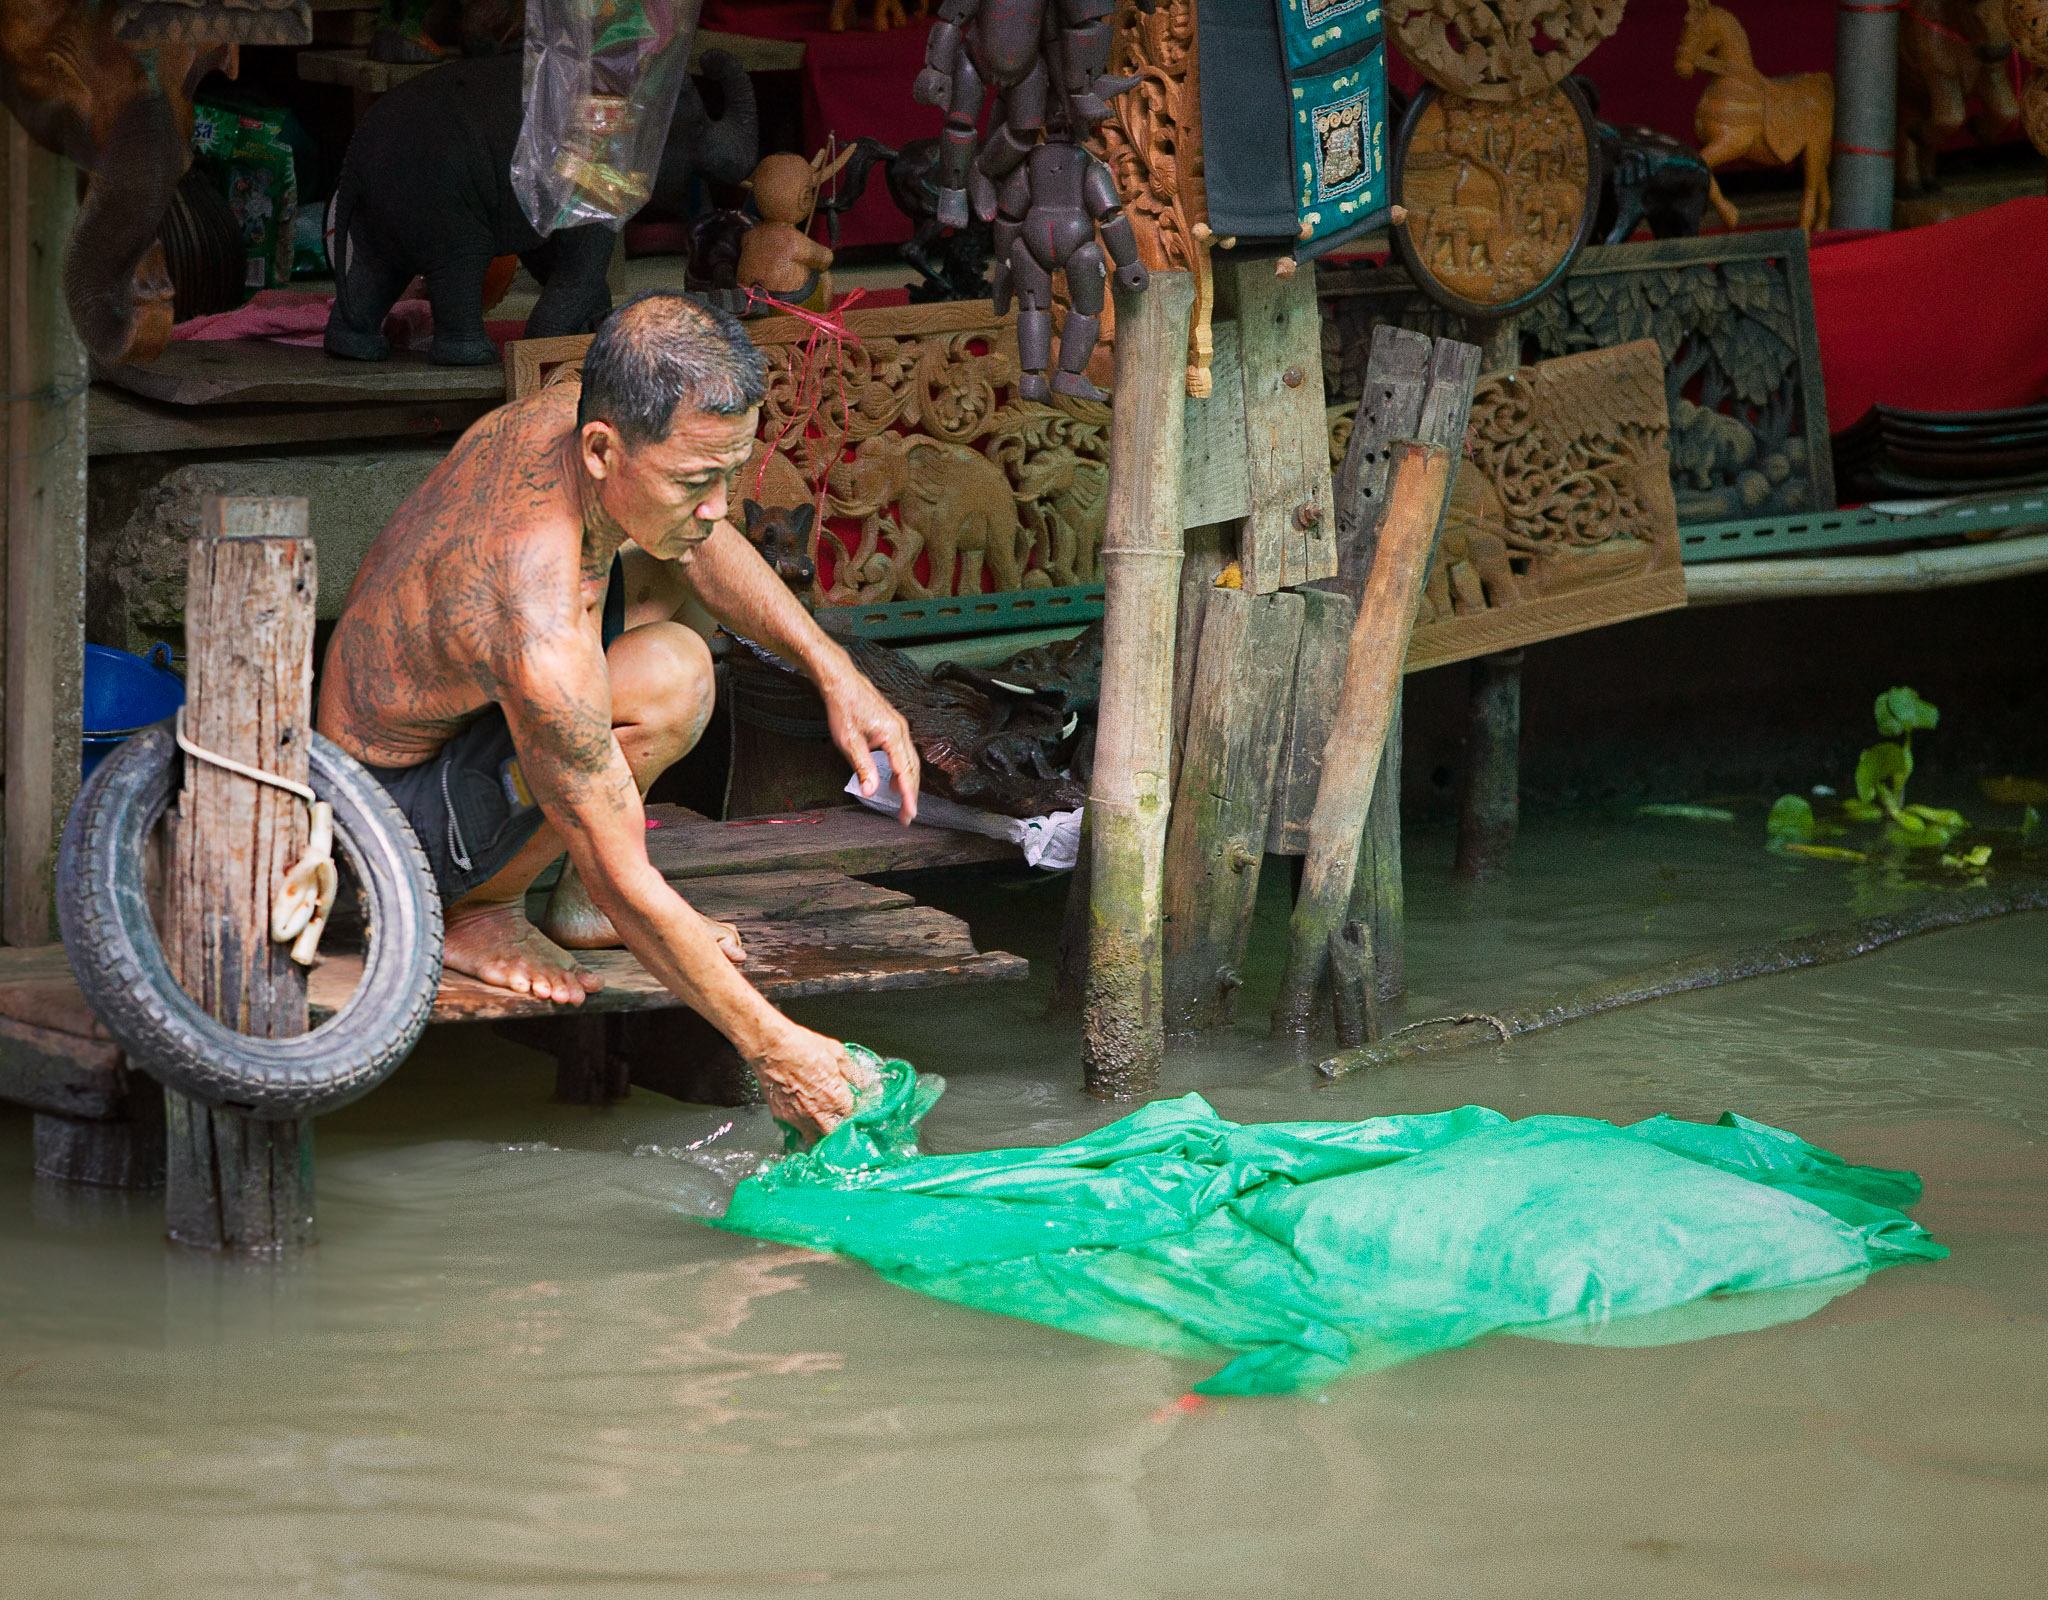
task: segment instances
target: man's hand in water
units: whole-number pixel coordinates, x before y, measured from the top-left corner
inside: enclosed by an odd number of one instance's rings
[[[841,1043],[789,1022],[762,1054],[747,1060],[765,1093],[770,1111],[780,1120],[806,1132],[828,1133],[853,1110],[855,1088],[869,1088],[874,1081],[872,1073],[856,1065]]]
[[[863,794],[874,795],[880,782],[870,752],[879,750],[887,756],[901,800],[900,818],[906,825],[916,817],[920,773],[918,760],[905,719],[860,671],[850,666],[820,678],[819,684],[833,741],[852,765]]]

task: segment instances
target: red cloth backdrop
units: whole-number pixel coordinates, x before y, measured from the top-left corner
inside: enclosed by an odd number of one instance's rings
[[[2042,293],[2041,264],[2048,256],[2048,198],[2022,198],[1951,221],[1825,246],[1812,252],[1811,271],[1830,427],[1839,431],[1877,403],[1931,411],[1965,411],[2017,406],[2048,398],[2048,294]]]

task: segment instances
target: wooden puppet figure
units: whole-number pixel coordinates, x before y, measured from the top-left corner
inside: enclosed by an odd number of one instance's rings
[[[1054,393],[1097,402],[1108,397],[1084,375],[1097,341],[1107,279],[1104,243],[1122,284],[1136,292],[1147,288],[1148,276],[1108,167],[1075,142],[1063,118],[1052,121],[1044,139],[1001,178],[994,227],[996,261],[993,300],[998,314],[1006,311],[1013,289],[1019,304],[1017,327],[1022,399],[1044,402]],[[1053,273],[1064,270],[1070,306],[1062,328],[1059,371],[1050,378]]]

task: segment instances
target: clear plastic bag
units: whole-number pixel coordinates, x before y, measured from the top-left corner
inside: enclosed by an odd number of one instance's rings
[[[700,0],[527,0],[525,40],[525,112],[510,171],[514,191],[528,219],[544,237],[559,228],[599,222],[617,230],[650,196],[695,34]]]

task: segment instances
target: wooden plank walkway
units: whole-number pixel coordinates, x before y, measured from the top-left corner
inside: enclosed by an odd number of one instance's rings
[[[701,913],[739,926],[747,954],[742,970],[771,999],[1022,980],[1029,963],[1005,951],[976,951],[967,924],[904,893],[854,876],[1021,858],[1015,846],[980,836],[899,823],[861,808],[843,807],[723,823],[677,806],[652,806],[648,839],[651,859]],[[0,1098],[56,1117],[117,1121],[130,1113],[137,1078],[86,1005],[59,946],[0,950]],[[583,952],[580,957],[606,984],[580,1008],[560,1007],[454,973],[445,973],[431,1020],[437,1023],[562,1019],[681,1009],[683,1004],[625,950]],[[309,996],[315,1025],[339,1010],[361,975],[362,954],[337,948],[324,956],[310,979]]]

